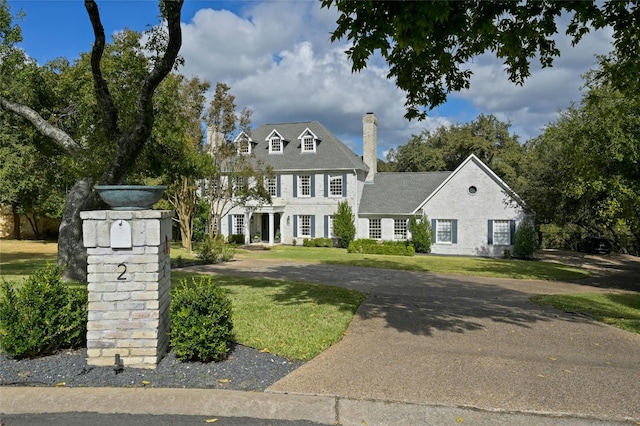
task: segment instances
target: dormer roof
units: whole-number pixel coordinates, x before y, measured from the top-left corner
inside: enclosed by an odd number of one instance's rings
[[[316,120],[307,122],[263,124],[252,131],[252,136],[257,142],[252,151],[257,159],[272,167],[275,172],[315,170],[352,170],[368,171],[368,167],[364,163],[361,158]],[[282,153],[278,155],[270,154],[270,138],[277,133],[283,140],[289,142],[282,145]],[[312,156],[307,152],[302,152],[302,145],[307,134],[313,136],[315,144],[315,152]]]

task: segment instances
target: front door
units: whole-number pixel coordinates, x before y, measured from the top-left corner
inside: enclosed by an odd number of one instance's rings
[[[261,235],[262,241],[269,241],[269,215],[267,214],[261,214]]]

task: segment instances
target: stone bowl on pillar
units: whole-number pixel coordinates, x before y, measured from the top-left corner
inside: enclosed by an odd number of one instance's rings
[[[94,187],[104,202],[105,202],[114,210],[140,210],[151,209],[153,205],[161,199],[163,194],[167,186],[124,185],[99,185]]]

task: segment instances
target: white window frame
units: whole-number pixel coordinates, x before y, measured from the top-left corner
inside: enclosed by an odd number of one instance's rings
[[[372,239],[380,240],[382,237],[382,232],[381,219],[377,218],[378,219],[369,219],[369,238]]]
[[[510,245],[511,239],[511,228],[509,220],[493,220],[493,245]]]
[[[283,144],[282,139],[278,136],[273,136],[270,138],[269,145],[269,153],[282,153],[283,151]]]
[[[305,238],[311,238],[311,215],[298,215],[298,236]]]
[[[304,197],[308,198],[311,197],[311,175],[299,175],[297,179],[297,186],[298,184],[297,193],[297,197]]]
[[[265,180],[267,191],[269,193],[270,197],[277,197],[278,190],[277,185],[277,178],[275,177],[267,177]]]
[[[304,152],[315,152],[316,150],[316,142],[314,136],[311,134],[307,134],[302,137],[301,151]]]
[[[251,153],[251,144],[250,140],[245,138],[242,138],[238,140],[238,154],[243,155],[250,155]]]
[[[236,235],[244,235],[245,233],[245,216],[242,214],[235,214],[233,215],[232,216],[232,226],[233,234]]]
[[[343,174],[337,174],[335,175],[329,175],[328,182],[329,180],[329,193],[328,191],[330,197],[343,197]]]
[[[452,244],[453,238],[453,220],[449,219],[436,219],[436,229],[434,230],[436,235],[436,243],[443,244]]]
[[[394,219],[394,240],[406,240],[408,233],[407,235],[408,228],[407,219]]]
[[[328,227],[327,231],[327,235],[331,238],[335,237],[334,230],[334,216],[329,214],[327,222]]]

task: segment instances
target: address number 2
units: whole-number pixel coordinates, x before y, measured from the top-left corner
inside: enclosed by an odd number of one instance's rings
[[[120,272],[120,274],[117,278],[117,280],[125,280],[128,278],[124,277],[124,276],[127,270],[126,264],[124,263],[120,263],[118,266],[118,272]]]

